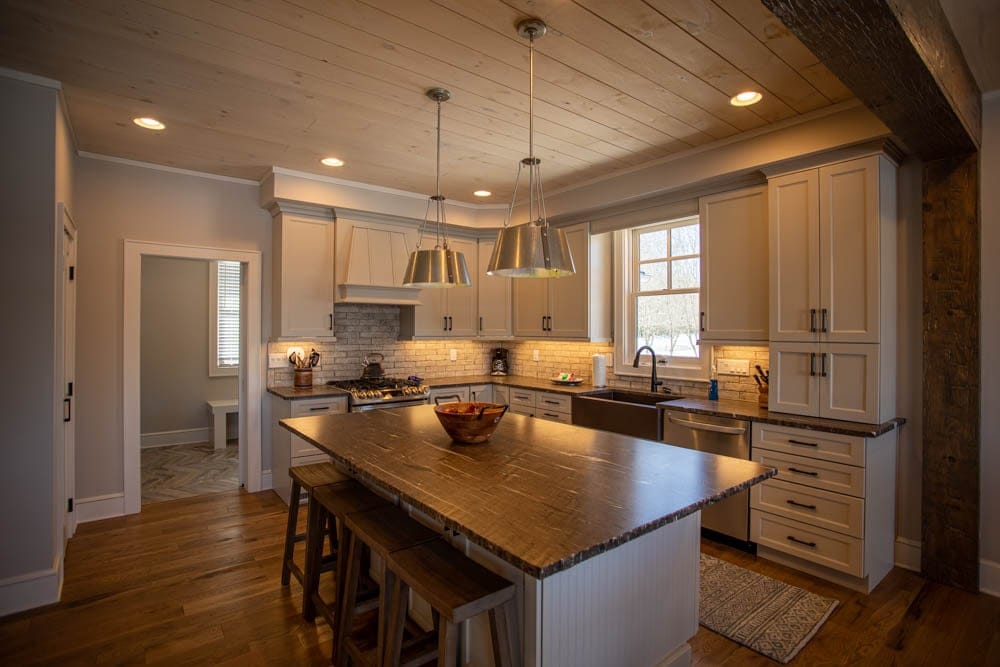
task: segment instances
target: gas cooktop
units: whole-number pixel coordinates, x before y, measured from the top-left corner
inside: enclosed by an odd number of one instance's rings
[[[399,378],[378,377],[380,378],[364,378],[349,380],[340,380],[328,381],[327,385],[342,389],[350,393],[352,406],[379,404],[389,408],[394,404],[399,405],[426,402],[429,390],[427,386],[415,381]]]

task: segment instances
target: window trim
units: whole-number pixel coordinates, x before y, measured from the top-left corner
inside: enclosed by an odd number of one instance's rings
[[[239,363],[235,366],[219,366],[218,361],[218,272],[219,260],[210,260],[209,265],[209,319],[208,336],[209,340],[208,373],[209,377],[230,377],[239,375]],[[242,306],[242,289],[241,291],[241,310]]]
[[[613,252],[615,287],[613,291],[614,305],[614,335],[615,345],[613,371],[616,375],[634,377],[649,377],[649,363],[647,355],[640,359],[639,369],[631,367],[636,347],[635,338],[636,304],[632,296],[633,286],[637,279],[638,261],[633,241],[634,230],[678,223],[688,223],[701,220],[699,215],[689,215],[683,217],[646,224],[615,231],[613,238]],[[699,354],[698,358],[670,357],[657,364],[657,376],[662,379],[707,381],[709,377],[710,350],[702,346],[699,339]],[[706,249],[700,245],[699,254],[703,267]],[[702,287],[700,284],[698,290],[690,290],[700,295]]]

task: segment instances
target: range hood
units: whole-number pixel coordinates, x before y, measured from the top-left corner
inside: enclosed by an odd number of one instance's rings
[[[393,305],[420,305],[420,289],[402,286],[403,276],[411,248],[405,233],[402,229],[391,229],[354,222],[351,226],[346,257],[346,271],[337,286],[336,302]]]

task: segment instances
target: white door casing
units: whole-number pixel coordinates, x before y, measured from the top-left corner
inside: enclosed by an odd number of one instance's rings
[[[140,355],[141,263],[142,256],[155,256],[210,260],[239,261],[244,266],[245,308],[241,314],[243,339],[239,380],[240,388],[239,435],[240,457],[246,461],[246,487],[249,492],[261,491],[261,414],[265,365],[261,334],[261,301],[262,279],[261,253],[257,251],[235,250],[126,240],[124,245],[123,306],[123,450],[124,502],[126,514],[138,513],[141,508],[140,445]]]
[[[76,531],[76,514],[69,510],[69,501],[75,497],[75,448],[76,414],[75,356],[76,346],[76,293],[77,229],[65,205],[59,204],[60,222],[63,239],[61,272],[63,287],[62,353],[63,357],[62,394],[66,412],[63,423],[63,465],[64,473],[63,496],[57,508],[65,513],[64,540],[68,540]]]

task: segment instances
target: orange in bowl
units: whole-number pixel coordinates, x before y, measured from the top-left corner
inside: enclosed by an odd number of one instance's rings
[[[482,402],[453,402],[435,406],[435,413],[445,430],[455,441],[468,444],[475,444],[487,442],[508,409],[508,405]]]

